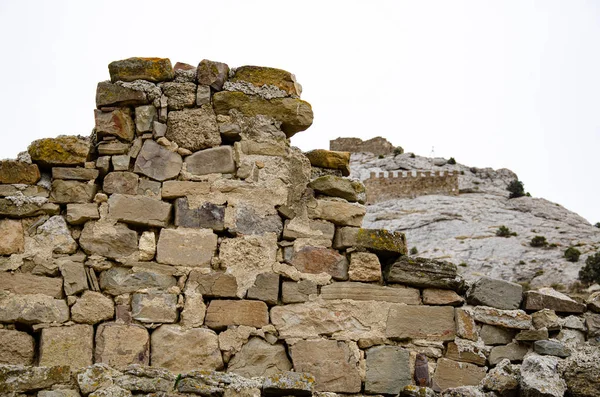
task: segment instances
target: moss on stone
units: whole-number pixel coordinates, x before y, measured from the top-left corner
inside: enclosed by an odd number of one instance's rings
[[[135,57],[112,62],[108,66],[112,82],[119,81],[132,81],[140,79],[155,82],[167,81],[174,79],[174,73],[171,62],[168,58],[144,58]]]
[[[405,235],[403,233],[395,232],[391,232],[385,229],[366,229],[360,228],[357,234],[356,240],[358,246],[381,252],[391,252],[405,255],[407,252]]]
[[[267,67],[253,66],[243,66],[236,69],[234,77],[230,79],[232,82],[243,81],[250,83],[258,87],[262,87],[264,85],[271,85],[285,91],[291,95],[300,95],[300,90],[293,75],[285,70]]]
[[[27,149],[33,161],[44,167],[60,166],[64,166],[84,165],[90,150],[90,144],[88,140],[74,136],[60,136],[56,138],[47,138],[33,141]]]

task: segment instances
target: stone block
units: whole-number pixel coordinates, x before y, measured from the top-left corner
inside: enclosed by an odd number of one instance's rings
[[[260,338],[254,337],[249,340],[241,349],[229,362],[227,368],[227,372],[231,372],[247,378],[260,377],[264,377],[276,374],[280,374],[292,370],[292,365],[287,356],[286,350],[284,344],[271,344]]]
[[[193,107],[196,103],[196,93],[197,85],[192,82],[169,82],[160,84],[163,93],[167,98],[167,102],[169,111],[174,110],[180,110],[184,108]]]
[[[137,293],[133,294],[131,302],[132,312],[132,318],[143,323],[172,323],[176,322],[178,317],[177,304],[177,295],[157,292],[149,292],[147,293]]]
[[[301,272],[313,274],[325,273],[329,274],[336,280],[348,280],[348,262],[345,256],[340,254],[335,250],[326,248],[306,246],[293,254],[290,264]]]
[[[298,282],[288,281],[284,281],[282,284],[282,301],[284,304],[295,303],[299,303],[308,301],[310,295],[316,295],[318,292],[317,285],[313,281],[307,280],[302,280]]]
[[[139,181],[137,194],[161,200],[162,197],[161,190],[161,183],[156,181],[151,180],[146,178],[140,178]]]
[[[283,227],[282,219],[272,207],[266,210],[250,203],[240,202],[235,204],[229,204],[226,210],[225,217],[225,227],[232,233],[236,235],[262,235],[268,233],[273,233],[279,236],[282,233]]]
[[[329,221],[339,226],[361,226],[366,210],[363,205],[355,203],[349,203],[344,200],[332,198],[330,199],[319,199],[315,200],[315,207],[308,207],[308,214],[311,219],[321,219]]]
[[[9,365],[32,365],[35,352],[35,342],[33,337],[25,332],[23,332],[16,330],[0,329],[0,364]]]
[[[359,393],[361,389],[361,378],[358,367],[357,358],[351,351],[349,347],[345,342],[330,340],[301,340],[291,346],[291,356],[295,372],[306,372],[314,375],[316,380],[315,385],[315,390],[342,393]]]
[[[168,288],[176,285],[176,278],[168,274],[160,273],[147,270],[137,271],[133,271],[129,269],[120,267],[114,267],[101,273],[99,283],[103,292],[115,296],[123,294],[136,292],[140,290],[152,288],[160,290],[167,290]]]
[[[443,305],[460,306],[465,301],[462,297],[455,292],[451,290],[439,289],[432,288],[428,288],[423,290],[423,303],[429,305]]]
[[[121,81],[129,82],[137,80],[146,80],[152,82],[159,82],[172,80],[174,77],[174,72],[169,58],[144,58],[134,57],[126,59],[112,62],[108,65],[111,80],[112,82]]]
[[[119,106],[135,106],[147,104],[148,100],[146,94],[142,91],[136,90],[118,85],[106,81],[104,82],[99,82],[97,86],[96,95],[96,104],[97,108]]]
[[[156,240],[154,232],[150,231],[143,231],[140,237],[139,244],[139,255],[140,253],[139,259],[142,261],[150,261],[154,258],[156,251]]]
[[[33,275],[28,273],[2,273],[2,277],[0,277],[0,290],[22,295],[35,294],[41,294],[56,298],[62,298],[62,279],[60,278],[45,277]]]
[[[183,161],[179,154],[172,152],[150,139],[145,141],[140,152],[137,157],[134,168],[134,172],[141,174],[158,181],[164,181],[168,179],[173,179],[177,177],[182,167]]]
[[[331,151],[322,149],[316,149],[305,154],[312,166],[330,169],[340,170],[343,176],[350,176],[350,168],[349,164],[350,160],[350,153],[348,152]]]
[[[75,203],[87,203],[92,201],[97,191],[97,185],[89,183],[69,180],[53,180],[50,196],[50,201],[60,204]]]
[[[60,269],[63,280],[63,287],[66,295],[75,295],[85,290],[88,290],[88,285],[86,272],[82,263],[71,261],[65,261],[60,264]]]
[[[546,328],[550,331],[556,330],[560,330],[561,326],[559,318],[553,310],[547,309],[543,309],[532,314],[532,320],[534,328],[538,329],[542,328]]]
[[[153,129],[153,124],[158,117],[156,107],[149,105],[141,106],[135,108],[135,128],[139,134],[152,131]]]
[[[481,329],[480,334],[483,341],[486,345],[504,345],[510,343],[513,339],[515,335],[516,331],[506,328],[500,327],[484,324]]]
[[[350,202],[355,202],[359,200],[359,194],[364,192],[365,190],[363,185],[356,181],[332,175],[326,175],[315,179],[309,183],[308,187],[309,187],[319,193],[329,196],[342,198]]]
[[[515,341],[524,341],[531,342],[541,340],[545,340],[549,338],[548,330],[544,328],[538,329],[524,330],[520,331],[515,337]]]
[[[55,138],[48,138],[37,140],[31,143],[28,148],[28,152],[33,162],[45,167],[64,166],[74,166],[83,165],[87,159],[90,149],[90,142],[86,139],[73,136],[63,136]]]
[[[586,309],[586,305],[575,301],[566,295],[554,290],[553,288],[541,288],[536,291],[527,291],[525,294],[525,300],[524,309],[535,311],[545,309],[550,309],[556,312],[571,313],[583,313]]]
[[[128,110],[117,109],[110,112],[104,112],[101,110],[94,110],[95,122],[95,130],[99,140],[101,140],[107,137],[114,137],[127,142],[131,142],[135,136],[135,128],[134,123]]]
[[[130,163],[131,159],[130,155],[126,154],[122,155],[116,155],[111,158],[114,171],[127,171],[129,168]],[[141,146],[140,144],[139,150],[141,150]]]
[[[162,186],[162,197],[166,199],[172,199],[189,196],[196,196],[205,195],[210,193],[210,182],[180,181],[165,181]]]
[[[451,289],[457,291],[461,289],[463,285],[463,279],[458,275],[456,265],[448,262],[424,258],[414,258],[406,256],[402,256],[393,264],[389,267],[384,275],[384,277],[388,283],[399,283],[412,286],[424,288],[428,288]]]
[[[445,357],[456,361],[472,363],[483,367],[486,363],[486,356],[477,344],[470,342],[459,340],[458,339],[456,343],[451,341],[447,346]]]
[[[528,353],[529,349],[526,345],[521,344],[514,342],[512,342],[506,345],[495,346],[490,352],[488,359],[491,365],[495,365],[504,359],[508,359],[512,362],[519,362],[523,360],[524,356]]]
[[[526,357],[521,366],[520,376],[520,385],[519,394],[525,396],[559,397],[564,396],[567,389],[567,382],[561,377],[560,360],[555,357],[545,357],[535,354],[531,354]],[[587,395],[585,394],[575,394],[572,395]],[[595,394],[587,394],[592,396]]]
[[[137,253],[138,248],[137,233],[123,224],[114,224],[107,222],[97,221],[99,222],[87,222],[84,226],[79,240],[79,244],[86,253],[90,255],[98,255],[113,259],[126,258]]]
[[[405,287],[390,287],[354,282],[339,282],[331,284],[322,287],[320,296],[324,299],[328,300],[343,299],[349,299],[361,301],[371,300],[376,301],[382,301],[396,303],[401,303],[409,305],[417,305],[421,304],[420,292],[418,289]]]
[[[197,86],[196,97],[196,106],[201,107],[199,106],[210,104],[211,98],[211,90],[210,86],[204,85],[199,85]],[[223,135],[223,131],[220,131],[222,135]]]
[[[74,168],[70,167],[52,167],[52,178],[55,179],[73,180],[84,181],[90,181],[94,180],[98,177],[99,173],[98,169],[88,168],[82,168],[78,167]]]
[[[227,64],[204,59],[199,64],[197,68],[197,76],[199,84],[210,86],[214,91],[221,91],[225,82],[228,78],[229,72],[229,68]]]
[[[366,368],[365,393],[370,394],[390,394],[397,395],[407,385],[411,384],[410,356],[409,351],[397,346],[378,346],[366,350]]]
[[[248,289],[247,298],[250,299],[254,299],[263,301],[270,305],[274,305],[277,304],[279,296],[279,275],[274,273],[262,273],[257,275],[254,285]]]
[[[144,327],[134,324],[122,324],[109,322],[99,324],[96,332],[95,343],[94,362],[106,364],[111,367],[120,370],[124,369],[131,364],[149,365],[150,351],[150,342],[148,332]]]
[[[24,234],[21,222],[17,220],[0,219],[0,255],[8,255],[22,253],[24,250]],[[2,283],[1,279],[0,283]]]
[[[56,215],[60,213],[60,206],[52,203],[46,203],[45,200],[41,201],[34,200],[36,199],[26,199],[21,202],[16,202],[12,200],[1,198],[0,201],[0,216],[12,218],[16,218],[31,217],[41,215]]]
[[[217,237],[211,229],[197,229],[179,228],[177,229],[162,229],[159,238],[157,246],[157,262],[166,264],[195,267],[210,267],[211,260],[217,249]]]
[[[236,169],[233,157],[233,151],[231,146],[221,146],[213,148],[199,151],[185,158],[185,163],[187,171],[194,175],[203,175],[217,173],[234,173]]]
[[[197,207],[190,208],[188,197],[180,197],[175,200],[174,205],[174,222],[175,226],[191,228],[208,228],[217,231],[221,231],[225,230],[225,216],[226,206],[222,205],[214,204],[210,202],[205,202]]]
[[[454,308],[443,306],[395,306],[390,309],[386,327],[386,336],[393,339],[426,339],[444,341],[454,340],[455,334]]]
[[[177,373],[185,372],[195,370],[219,370],[223,368],[223,362],[219,348],[218,341],[218,336],[211,330],[200,328],[184,328],[177,325],[163,325],[152,333],[151,341],[152,347],[152,365],[156,367],[161,367]]]
[[[472,305],[482,305],[506,310],[519,309],[522,298],[522,285],[502,280],[485,277],[481,277],[472,285],[467,294],[467,302]]]
[[[350,254],[350,261],[348,274],[351,281],[377,282],[381,281],[382,277],[381,264],[376,254],[365,252],[354,252]]]
[[[500,326],[507,328],[522,329],[530,329],[532,325],[532,317],[521,310],[503,310],[482,306],[478,306],[473,309],[474,320],[486,324]]]
[[[80,225],[85,223],[90,220],[96,220],[100,218],[98,209],[98,205],[95,203],[87,203],[83,204],[67,204],[67,212],[66,219],[69,224],[76,225]]]
[[[167,226],[171,216],[171,204],[143,196],[135,196],[118,194],[114,194],[108,199],[109,211],[109,217],[118,221],[135,225],[162,227]]]
[[[268,67],[256,66],[242,66],[235,69],[235,72],[229,81],[233,83],[237,83],[241,82],[249,84],[257,88],[262,88],[265,86],[274,87],[282,92],[284,96],[300,96],[302,91],[301,87],[296,81],[295,76],[291,73],[285,70]]]
[[[27,184],[32,185],[38,182],[40,178],[40,174],[38,166],[35,164],[30,164],[25,162],[13,160],[2,160],[0,163],[0,184]]]
[[[212,298],[235,298],[237,293],[237,283],[236,279],[233,275],[221,272],[213,272],[207,273],[197,270],[192,270],[189,275],[186,287],[186,291],[191,290],[202,295],[202,296]]]
[[[433,390],[439,392],[446,389],[463,386],[478,385],[485,376],[486,374],[486,367],[480,367],[473,364],[458,362],[444,358],[438,360],[435,372],[433,378]]]
[[[478,333],[478,329],[474,320],[472,311],[467,308],[456,308],[455,313],[456,333],[459,337],[473,341],[477,341],[479,337]]]
[[[113,319],[115,310],[113,300],[98,292],[90,291],[85,291],[83,294],[71,308],[71,318],[75,323],[96,324],[106,320],[110,320]]]
[[[70,389],[60,389],[56,390],[42,390],[38,392],[38,397],[81,397],[81,395],[78,390]]]
[[[100,156],[106,156],[121,155],[126,154],[130,151],[132,146],[130,143],[126,143],[116,140],[112,140],[108,141],[103,141],[97,144],[97,151]]]
[[[534,342],[534,350],[537,354],[544,355],[549,355],[558,357],[565,358],[571,355],[570,349],[563,344],[559,341],[555,340],[538,340]]]
[[[47,295],[40,294],[28,295],[14,295],[9,293],[7,294],[0,294],[0,323],[22,323],[27,324],[52,323],[63,323],[69,320],[69,308],[64,300],[55,299]]]
[[[16,394],[8,392],[34,392],[42,389],[49,388],[57,384],[65,384],[70,381],[71,373],[69,366],[45,367],[30,367],[7,365],[5,366],[0,366],[0,377],[3,381],[0,384],[0,393],[6,393],[5,395],[11,396]]]
[[[223,329],[232,325],[244,325],[259,328],[269,324],[269,315],[267,305],[261,301],[239,300],[212,300],[209,305],[206,313],[205,324],[209,327],[215,329]]]
[[[175,143],[180,147],[195,152],[200,150],[218,146],[221,144],[221,137],[218,128],[215,114],[211,106],[206,105],[200,108],[188,109],[184,109],[177,111],[171,111],[168,116],[166,138]]]
[[[41,186],[37,185],[4,185],[0,184],[0,197],[17,196],[21,194],[26,197],[40,197],[45,198],[49,197],[49,191],[45,188]]]
[[[71,325],[73,326],[44,328],[41,333],[40,351],[39,366],[58,366],[60,365],[69,366],[74,370],[92,365],[94,341],[94,331],[93,326],[89,325]]]

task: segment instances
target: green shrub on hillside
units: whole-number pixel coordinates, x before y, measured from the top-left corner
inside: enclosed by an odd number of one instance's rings
[[[580,270],[579,275],[579,279],[583,282],[589,284],[596,283],[600,283],[600,252],[597,252],[596,254],[588,256],[586,260],[586,265]]]
[[[512,232],[509,228],[503,225],[499,227],[496,232],[496,236],[500,237],[504,237],[507,238],[513,236],[517,236],[517,234],[516,232]]]
[[[572,262],[576,262],[578,261],[581,254],[581,253],[577,248],[573,247],[570,247],[565,250],[564,255],[564,256],[568,261]]]
[[[448,161],[447,163],[451,165],[455,165],[456,163],[456,159],[455,161],[454,157],[451,157]]]
[[[516,198],[521,197],[526,195],[524,189],[524,185],[521,181],[517,180],[513,180],[508,186],[507,189],[510,193],[509,198]]]
[[[530,242],[530,246],[535,247],[544,247],[548,245],[548,243],[545,237],[543,236],[534,236]]]

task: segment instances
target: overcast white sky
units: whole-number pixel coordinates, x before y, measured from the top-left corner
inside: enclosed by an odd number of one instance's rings
[[[40,1],[0,0],[0,34],[2,46],[0,112],[2,122],[0,158],[13,158],[34,139],[65,134],[89,134],[92,128],[96,83],[108,79],[108,62],[133,56],[154,56],[194,64],[205,58],[239,66],[248,64],[278,67],[295,73],[304,90],[302,98],[312,104],[315,116],[314,126],[291,139],[300,149],[327,148],[329,140],[342,136],[354,136],[366,139],[380,135],[412,152],[429,156],[434,145],[436,154],[472,166],[512,169],[533,195],[557,202],[594,222],[600,221],[600,159],[600,2],[591,0],[512,0],[310,1],[152,1]]]

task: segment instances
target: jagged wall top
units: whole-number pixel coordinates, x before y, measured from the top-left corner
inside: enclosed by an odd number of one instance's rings
[[[330,150],[335,151],[344,151],[354,153],[359,153],[363,152],[372,153],[378,156],[392,154],[396,148],[388,141],[382,137],[375,137],[365,141],[359,138],[351,138],[341,137],[334,140],[330,140]]]

